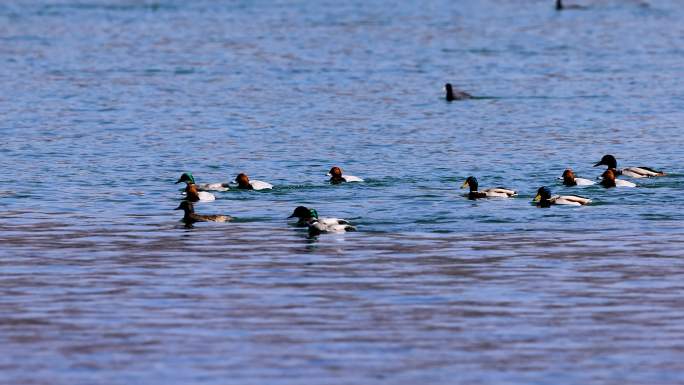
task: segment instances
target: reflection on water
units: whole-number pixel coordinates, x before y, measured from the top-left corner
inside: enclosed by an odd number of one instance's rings
[[[72,384],[305,383],[366,383],[677,384],[684,374],[682,182],[682,150],[682,9],[676,1],[599,1],[586,11],[557,13],[546,2],[436,1],[394,4],[383,2],[134,2],[54,1],[0,3],[0,162],[5,168],[0,200],[0,384]],[[190,170],[199,182],[227,182],[240,172],[275,184],[273,191],[219,191],[216,202],[196,204],[197,213],[234,215],[232,223],[198,223],[188,229],[179,221],[177,176]],[[564,188],[557,179],[566,167],[591,180],[603,171],[590,167],[606,153],[616,154],[620,166],[649,166],[668,171],[668,177],[638,180],[636,189]],[[316,208],[321,215],[348,218],[360,231],[312,237],[285,219],[299,204]],[[538,210],[529,202],[542,184],[556,193],[590,196],[592,206]],[[458,188],[469,174],[477,177],[483,187],[507,186],[520,192],[516,199],[468,201]],[[446,104],[440,87],[448,81],[482,99]],[[367,182],[330,186],[325,175],[334,164]]]

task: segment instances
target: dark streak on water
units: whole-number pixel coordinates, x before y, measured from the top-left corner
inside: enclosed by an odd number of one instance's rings
[[[678,1],[593,1],[588,11],[555,13],[550,1],[307,2],[301,1],[192,1],[12,1],[0,3],[0,159],[4,180],[0,191],[0,379],[1,384],[377,383],[398,384],[681,384],[684,377],[684,254],[681,123],[684,119],[684,11]],[[234,214],[235,224],[202,224],[188,230],[178,223],[176,177],[188,169],[202,182],[226,181],[241,171],[277,185],[273,192],[220,192],[216,202],[198,205],[198,212]],[[590,166],[605,153],[615,153],[622,165],[648,165],[670,171],[669,177],[639,181],[638,189],[565,189],[555,180],[567,166],[592,179],[601,171]],[[283,219],[300,203],[316,207],[321,214],[351,218],[360,232],[311,239]],[[590,207],[537,210],[528,202],[542,183],[559,192],[589,196],[596,202]],[[456,188],[471,173],[485,186],[503,185],[520,190],[519,199],[470,202]],[[365,184],[328,186],[324,175],[333,163],[368,180]],[[483,98],[448,105],[440,97],[445,80]]]

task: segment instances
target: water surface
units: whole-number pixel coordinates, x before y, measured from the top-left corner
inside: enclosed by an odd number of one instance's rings
[[[613,384],[678,384],[684,375],[684,287],[681,123],[684,119],[684,11],[678,1],[595,1],[588,10],[556,13],[549,1],[304,2],[288,1],[11,1],[0,4],[0,160],[4,174],[0,198],[0,384],[253,384],[274,383]],[[179,223],[177,177],[188,170],[201,182],[228,181],[241,171],[277,186],[270,192],[218,192],[216,202],[196,205],[199,212],[231,214],[239,219],[230,224],[200,224],[189,230]],[[580,176],[594,179],[602,170],[590,167],[606,153],[615,154],[621,166],[646,166],[667,170],[668,177],[637,181],[637,189],[565,188],[555,179],[569,166]],[[316,208],[321,215],[348,218],[359,232],[313,238],[284,220],[298,204]],[[589,207],[538,210],[529,203],[541,184],[556,192],[590,196],[595,202]],[[469,202],[458,187],[469,174],[477,176],[482,187],[502,185],[519,190],[519,198]],[[329,186],[324,175],[333,164],[366,179],[366,183]],[[484,99],[444,103],[441,86],[448,81]]]

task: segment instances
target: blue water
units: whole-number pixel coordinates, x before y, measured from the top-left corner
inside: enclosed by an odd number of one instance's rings
[[[580,2],[589,9],[556,13],[551,1],[232,1],[5,1],[0,6],[0,158],[4,178],[0,192],[0,384],[234,384],[366,383],[409,384],[679,384],[684,376],[684,244],[682,183],[684,100],[684,9],[677,0]],[[240,172],[276,185],[272,191],[229,191],[195,207],[199,213],[233,215],[233,224],[200,223],[190,230],[179,223],[177,177],[190,170],[199,182],[227,182]],[[591,166],[607,153],[616,155],[620,166],[649,166],[667,171],[667,177],[635,180],[636,189],[564,188],[557,179],[567,167],[592,180],[603,170]],[[360,231],[312,238],[285,219],[298,204],[316,208],[321,215],[348,218]],[[590,207],[538,209],[529,203],[542,184],[556,192],[593,198]],[[459,187],[469,174],[478,177],[481,187],[506,186],[520,191],[516,199],[468,201]],[[330,186],[325,175],[334,164],[367,182]],[[445,81],[482,98],[449,104],[442,99]]]

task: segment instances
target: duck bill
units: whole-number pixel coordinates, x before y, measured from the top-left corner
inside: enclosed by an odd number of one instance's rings
[[[468,181],[466,181],[461,185],[461,189],[466,188],[468,185]]]
[[[541,195],[539,194],[537,194],[533,200],[533,202],[539,202],[541,199]]]
[[[182,181],[184,180],[180,179],[176,181],[175,184],[178,184],[184,182]]]
[[[597,162],[597,163],[593,165],[593,167],[597,167],[598,166],[603,165],[605,164],[601,161]]]
[[[287,219],[294,218],[295,216],[295,214],[293,214],[289,216],[288,215]]]

